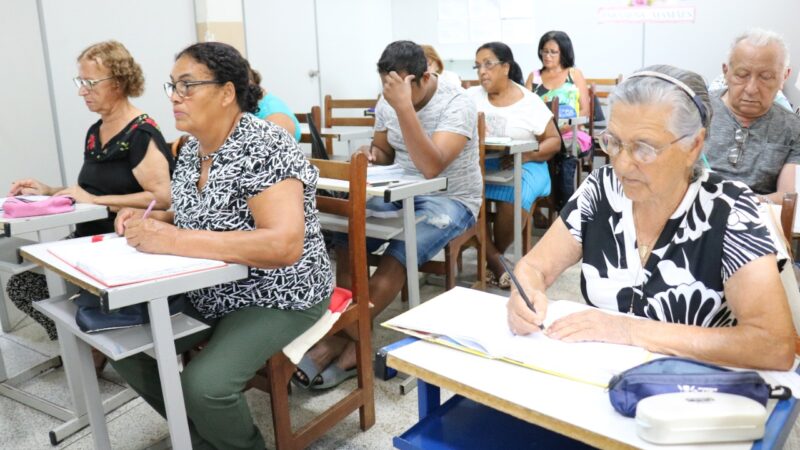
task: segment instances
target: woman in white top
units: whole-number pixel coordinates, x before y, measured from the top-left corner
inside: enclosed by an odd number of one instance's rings
[[[561,148],[561,140],[552,118],[552,114],[541,99],[522,86],[522,72],[509,47],[501,42],[492,42],[482,45],[476,52],[475,67],[481,84],[466,91],[476,104],[478,111],[485,112],[487,137],[507,137],[520,140],[539,140],[539,150],[522,154],[523,166],[522,190],[523,226],[530,214],[530,210],[536,198],[549,195],[551,182],[546,161],[553,157]],[[513,241],[513,206],[514,196],[512,187],[487,184],[485,193],[487,200],[496,200],[496,210],[487,247],[487,260],[490,271],[488,277],[490,282],[495,283],[504,288],[510,288],[510,277],[504,270],[499,258]],[[499,159],[488,159],[486,163],[487,171],[510,168],[514,161],[509,154]]]

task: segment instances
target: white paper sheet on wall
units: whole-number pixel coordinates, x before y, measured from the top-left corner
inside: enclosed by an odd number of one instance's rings
[[[533,18],[534,4],[531,0],[499,0],[500,14],[501,18],[506,19],[529,18]]]
[[[515,19],[502,19],[502,41],[507,44],[530,44],[537,41],[534,28],[533,19],[525,18],[519,18]]]
[[[502,36],[502,22],[499,18],[495,19],[484,19],[472,17],[470,20],[469,33],[469,42],[482,43],[501,40]]]

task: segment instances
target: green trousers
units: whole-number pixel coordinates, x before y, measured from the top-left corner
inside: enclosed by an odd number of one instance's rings
[[[290,311],[258,307],[251,307],[233,312],[215,321],[210,329],[181,338],[175,342],[177,353],[183,353],[206,339],[209,343],[182,371],[181,380],[192,441],[193,449],[264,449],[265,445],[263,438],[255,425],[243,392],[246,384],[270,357],[313,325],[328,309],[329,299],[303,311]],[[161,415],[166,416],[156,360],[145,354],[138,354],[111,364],[136,392]]]

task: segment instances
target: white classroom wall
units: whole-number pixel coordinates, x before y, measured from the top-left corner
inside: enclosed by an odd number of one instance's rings
[[[540,65],[536,52],[539,37],[548,30],[562,30],[570,35],[575,49],[576,64],[587,77],[598,78],[613,77],[620,73],[629,74],[644,64],[667,63],[698,72],[710,81],[719,74],[730,43],[736,35],[751,27],[761,27],[780,32],[789,43],[794,67],[800,68],[800,28],[796,25],[800,12],[800,2],[783,0],[744,1],[716,0],[674,1],[676,5],[695,6],[695,22],[672,24],[620,24],[597,23],[597,9],[602,6],[625,6],[628,0],[528,0],[533,10],[534,43],[510,45],[525,75]],[[435,46],[443,59],[473,59],[475,49],[484,42],[466,42],[459,44],[440,44],[438,33],[438,0],[392,0],[392,28],[395,39],[410,39]],[[799,70],[795,70],[784,90],[794,104],[800,102],[800,93],[793,84]],[[469,0],[461,0],[464,8],[468,8]],[[447,3],[460,3],[452,0]]]
[[[4,144],[0,169],[0,189],[21,176],[32,176],[54,184],[75,182],[82,160],[82,145],[86,131],[98,116],[87,111],[70,79],[77,74],[75,58],[90,43],[112,38],[124,42],[146,72],[146,92],[135,104],[158,120],[168,141],[177,136],[169,104],[160,87],[167,78],[176,52],[196,40],[194,0],[141,0],[135,3],[118,0],[0,0],[0,55],[7,63],[0,73],[0,97],[7,106],[0,111],[0,140]],[[369,98],[378,94],[380,87],[374,66],[383,48],[394,39],[409,39],[434,45],[444,59],[470,60],[480,42],[438,43],[438,0],[300,0],[291,4],[277,0],[231,0],[233,6],[243,8],[248,57],[264,76],[264,86],[286,100],[294,111],[306,111],[328,93],[338,98]],[[598,6],[627,4],[627,0],[528,0],[534,13],[531,43],[510,45],[525,74],[540,65],[535,53],[538,36],[551,29],[565,30],[574,39],[577,65],[590,77],[608,77],[630,73],[643,64],[668,63],[695,70],[709,79],[717,75],[732,37],[749,27],[758,26],[781,32],[790,44],[794,71],[784,90],[794,103],[800,103],[800,91],[793,85],[800,69],[800,27],[793,26],[800,14],[800,2],[781,0],[744,1],[704,0],[677,2],[696,7],[695,24],[599,24],[596,18]],[[469,0],[448,0],[450,4],[468,7]],[[320,71],[317,77],[308,77],[308,71]]]
[[[2,146],[0,157],[0,197],[4,196],[13,179],[30,176],[56,185],[62,182],[59,170],[58,155],[47,81],[47,77],[36,2],[25,0],[0,0],[0,31],[0,58],[4,67],[0,74],[0,96],[3,106],[0,110],[0,142]]]
[[[78,2],[54,0],[41,0],[43,19],[47,33],[47,43],[58,122],[59,135],[64,161],[67,184],[75,184],[83,159],[83,144],[87,128],[100,117],[86,108],[71,79],[77,75],[76,58],[85,47],[95,42],[112,39],[122,42],[141,66],[146,80],[144,95],[132,100],[136,106],[153,117],[160,126],[167,140],[174,139],[178,134],[174,127],[171,104],[164,94],[162,84],[168,80],[175,54],[196,39],[193,1],[189,0],[139,0],[135,2],[99,0],[82,0]]]

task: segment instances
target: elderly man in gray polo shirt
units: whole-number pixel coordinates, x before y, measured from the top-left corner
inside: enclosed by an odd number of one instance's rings
[[[783,86],[790,73],[788,48],[782,38],[774,32],[756,29],[746,32],[735,39],[730,51],[727,63],[722,66],[728,89],[710,94],[714,113],[704,150],[711,168],[726,178],[744,182],[764,201],[780,202],[784,193],[795,191],[795,167],[800,161],[800,117],[773,103],[775,95]]]

